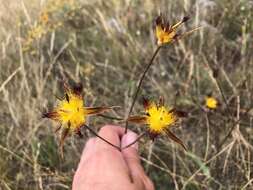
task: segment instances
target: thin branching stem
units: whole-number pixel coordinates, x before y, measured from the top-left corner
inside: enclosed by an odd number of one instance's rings
[[[122,121],[125,119],[122,118],[110,116],[102,114],[98,114],[97,116],[104,117],[102,118],[114,120]]]
[[[140,90],[140,88],[142,84],[146,74],[153,63],[153,62],[161,47],[162,46],[158,46],[154,53],[153,54],[153,55],[145,69],[139,81],[136,91],[134,95],[133,100],[128,113],[127,118],[129,117],[132,112],[134,106],[139,92]],[[125,133],[127,133],[128,127],[128,121],[126,121],[125,129]]]
[[[100,136],[92,129],[88,126],[86,125],[82,125],[87,129],[93,134],[97,137],[99,138],[108,144],[112,146],[118,150],[121,151],[120,147],[117,146],[113,144],[104,138]]]

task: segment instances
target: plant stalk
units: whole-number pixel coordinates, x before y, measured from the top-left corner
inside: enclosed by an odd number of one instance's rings
[[[158,46],[154,53],[153,53],[152,57],[149,62],[144,71],[140,79],[136,90],[134,95],[133,100],[128,113],[127,117],[128,119],[133,110],[133,108],[135,104],[138,94],[140,90],[140,88],[142,84],[146,74],[152,65],[155,58],[159,51],[161,47],[162,46]],[[127,133],[128,127],[128,121],[126,121],[125,129],[125,133]]]

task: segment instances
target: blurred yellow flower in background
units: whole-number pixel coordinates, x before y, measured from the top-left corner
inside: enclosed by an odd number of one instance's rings
[[[43,11],[40,16],[39,20],[42,24],[46,25],[49,21],[49,17],[48,12],[44,11]]]
[[[26,31],[25,33],[23,45],[23,52],[35,52],[34,42],[36,42],[47,35],[48,34],[62,27],[65,21],[69,19],[69,15],[75,13],[79,7],[77,1],[75,0],[48,0],[42,8],[39,15],[38,16],[31,25]]]
[[[218,105],[218,101],[213,97],[206,97],[205,102],[206,107],[210,109],[216,109]]]

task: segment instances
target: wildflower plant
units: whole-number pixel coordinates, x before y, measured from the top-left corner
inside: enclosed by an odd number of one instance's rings
[[[109,110],[113,109],[113,107],[84,107],[84,101],[82,95],[82,86],[78,85],[72,89],[65,83],[64,84],[65,95],[63,99],[59,99],[59,102],[55,108],[51,111],[43,114],[43,118],[48,118],[53,120],[59,123],[59,127],[57,128],[55,132],[56,132],[62,128],[63,128],[60,140],[60,146],[62,151],[62,149],[65,138],[69,135],[74,133],[82,137],[81,128],[83,127],[87,129],[92,133],[104,141],[113,146],[117,148],[119,147],[117,147],[98,135],[95,131],[85,124],[88,116],[95,115],[102,113]]]
[[[177,33],[176,30],[177,30],[179,26],[186,22],[191,18],[187,16],[183,17],[183,19],[177,23],[173,25],[170,25],[168,21],[163,15],[159,15],[155,20],[155,26],[154,33],[157,40],[157,45],[158,45],[149,62],[145,68],[142,74],[138,83],[137,88],[133,97],[133,100],[129,110],[127,118],[131,115],[134,106],[139,92],[142,84],[146,75],[148,71],[151,67],[154,62],[154,60],[162,46],[164,46],[179,40],[188,35],[199,29],[201,27],[198,27],[187,32],[182,34]],[[127,133],[128,125],[128,119],[125,126],[125,133]]]
[[[157,47],[148,64],[144,69],[139,81],[127,116],[124,121],[126,122],[125,129],[125,133],[127,133],[128,126],[128,122],[147,125],[147,129],[133,142],[126,146],[121,148],[114,145],[99,135],[91,128],[85,124],[87,117],[91,115],[99,115],[109,119],[122,120],[121,118],[115,118],[106,116],[101,113],[112,109],[114,107],[84,107],[84,102],[81,95],[81,87],[70,89],[66,84],[64,85],[65,95],[63,99],[60,99],[58,105],[51,111],[43,114],[43,117],[51,119],[59,123],[59,126],[56,131],[63,127],[60,143],[61,151],[63,146],[64,141],[67,136],[74,133],[82,137],[81,130],[82,126],[87,129],[99,138],[119,150],[126,148],[137,142],[141,138],[145,135],[147,135],[154,141],[159,136],[164,134],[180,145],[186,150],[186,147],[180,139],[176,135],[171,132],[171,128],[180,124],[181,117],[187,116],[186,114],[170,107],[165,107],[163,98],[160,98],[158,105],[154,102],[144,99],[144,103],[145,115],[130,116],[132,112],[146,74],[152,65],[159,51],[163,46],[176,41],[198,29],[198,28],[192,30],[183,34],[178,34],[176,30],[184,23],[188,21],[190,17],[183,17],[183,19],[174,25],[170,25],[163,16],[159,15],[155,21],[156,26],[154,31],[157,41]],[[42,23],[46,24],[48,22],[48,18],[45,14],[41,16]]]

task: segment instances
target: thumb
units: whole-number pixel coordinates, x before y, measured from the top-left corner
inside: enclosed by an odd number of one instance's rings
[[[140,164],[140,159],[138,153],[138,142],[136,142],[136,143],[127,148],[122,150],[122,153],[125,160],[128,166],[131,171],[133,170],[140,169],[142,168]],[[122,139],[121,140],[121,147],[124,147],[130,144],[136,140],[137,138],[137,134],[131,131],[128,131],[127,134],[123,135]]]
[[[139,174],[144,172],[141,165],[140,164],[140,159],[138,153],[138,142],[136,142],[136,143],[127,148],[122,150],[122,154],[129,168],[131,173],[132,173],[134,177],[134,175],[139,175]],[[121,145],[121,147],[124,147],[128,145],[137,139],[137,134],[131,131],[127,132],[122,138]]]
[[[154,186],[152,182],[146,175],[142,166],[141,165],[139,156],[138,151],[138,142],[136,142],[136,143],[127,148],[122,150],[122,154],[126,163],[127,163],[128,167],[130,171],[130,176],[131,174],[134,183],[139,187],[143,187],[143,186],[148,190],[154,190]],[[125,147],[133,142],[138,138],[137,134],[131,131],[127,132],[122,138],[121,143],[121,147]],[[144,188],[140,188],[138,189],[142,189]]]

